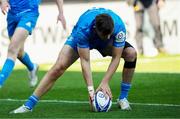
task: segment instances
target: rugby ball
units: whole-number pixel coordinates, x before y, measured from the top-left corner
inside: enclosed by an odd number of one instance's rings
[[[108,112],[112,105],[112,101],[109,96],[105,96],[105,95],[102,91],[98,91],[94,96],[94,97],[93,103],[94,111],[99,112]]]

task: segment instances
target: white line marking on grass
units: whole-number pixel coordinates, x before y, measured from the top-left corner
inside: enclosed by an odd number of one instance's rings
[[[138,105],[151,106],[166,106],[169,107],[167,106],[172,107],[180,107],[180,105],[176,104],[164,104],[150,103],[129,103],[133,105]]]
[[[47,103],[64,103],[79,104],[87,104],[90,102],[86,101],[75,101],[61,100],[41,100],[38,102]],[[176,104],[162,104],[148,103],[130,103],[131,105],[135,105],[150,106],[159,106],[174,107],[180,107],[180,105]],[[24,102],[27,100],[21,99],[0,99],[0,101],[16,102]],[[116,102],[113,102],[113,104],[116,104]]]

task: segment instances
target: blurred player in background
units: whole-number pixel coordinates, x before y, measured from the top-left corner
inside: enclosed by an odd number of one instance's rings
[[[154,45],[160,53],[164,53],[167,51],[165,51],[163,42],[162,38],[162,34],[160,26],[160,22],[159,9],[164,3],[164,0],[127,0],[127,3],[132,6],[134,7],[135,16],[136,24],[136,40],[137,48],[139,53],[142,54],[144,53],[143,48],[143,32],[144,16],[145,10],[146,10],[149,16],[150,22],[153,28],[155,35],[153,41]]]
[[[121,87],[121,93],[117,101],[122,110],[131,110],[128,100],[127,101],[128,91],[130,90],[132,78],[133,76],[136,64],[136,59],[137,55],[135,49],[129,43],[125,41],[126,39],[126,30],[123,22],[119,16],[110,10],[102,8],[97,9],[95,8],[89,10],[82,14],[77,23],[74,27],[71,34],[68,38],[63,47],[56,62],[51,69],[47,72],[34,92],[25,103],[26,104],[11,112],[14,113],[23,113],[31,111],[37,103],[41,97],[51,89],[57,79],[62,76],[66,69],[71,65],[79,58],[81,63],[82,71],[87,87],[89,94],[90,99],[90,103],[92,102],[94,94],[94,89],[90,64],[90,49],[96,49],[101,53],[103,57],[107,56],[111,56],[112,58],[108,68],[102,81],[96,91],[101,90],[106,94],[107,94],[112,98],[111,90],[108,84],[119,65],[121,56],[125,61],[123,71]]]
[[[34,28],[36,24],[39,14],[39,9],[38,11],[40,1],[38,0],[0,0],[1,9],[3,14],[7,14],[7,25],[8,35],[10,39],[10,43],[8,47],[7,59],[6,60],[4,64],[0,73],[0,87],[2,87],[4,83],[11,73],[14,67],[16,59],[18,58],[28,69],[29,79],[29,83],[31,87],[33,87],[37,84],[38,80],[37,74],[36,74],[38,69],[38,65],[32,62],[27,52],[24,51],[24,45],[26,38],[27,40],[28,35],[31,35],[32,31]],[[57,0],[58,9],[59,11],[58,20],[62,21],[62,23],[65,30],[66,28],[66,24],[65,19],[63,15],[63,10],[62,6],[63,4],[63,0]]]

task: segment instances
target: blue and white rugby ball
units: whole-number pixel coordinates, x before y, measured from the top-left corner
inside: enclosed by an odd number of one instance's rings
[[[94,110],[97,112],[108,112],[112,105],[112,101],[109,96],[105,96],[105,95],[102,91],[98,91],[95,95],[94,97],[93,104]]]

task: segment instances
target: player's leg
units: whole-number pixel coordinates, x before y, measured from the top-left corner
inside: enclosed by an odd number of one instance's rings
[[[24,13],[18,16],[10,13],[8,13],[7,21],[8,25],[7,30],[8,28],[8,34],[11,40],[11,41],[8,48],[8,53],[7,58],[5,62],[1,72],[0,75],[0,87],[1,87],[12,71],[14,67],[15,61],[19,53],[21,48],[23,48],[24,44],[25,41],[29,34],[31,34],[33,28],[35,27],[36,23],[39,13],[31,13],[27,12],[29,13]],[[26,55],[25,60],[28,60],[28,55]],[[32,65],[30,61],[28,65],[31,65]],[[19,21],[16,20],[19,19]],[[32,66],[30,66],[31,69]],[[34,70],[34,65],[33,68]]]
[[[143,30],[144,16],[144,10],[139,10],[141,11],[136,11],[135,14],[136,27],[136,31],[135,38],[138,51],[139,54],[143,54]]]
[[[128,101],[127,102],[128,93],[131,87],[131,83],[135,69],[136,65],[136,61],[137,55],[136,50],[127,42],[126,41],[125,45],[122,55],[123,59],[124,57],[125,63],[123,69],[122,77],[121,88],[120,95],[118,101],[120,107],[125,110],[129,110],[130,108]]]
[[[4,64],[1,72],[0,73],[0,85],[2,86],[6,79],[8,78],[12,71],[14,67],[17,56],[20,49],[24,44],[25,40],[26,39],[28,35],[28,31],[26,29],[22,28],[16,28],[16,29],[11,39],[11,41],[8,48],[7,58]]]
[[[30,87],[33,87],[37,84],[38,80],[37,74],[38,68],[39,66],[31,61],[30,57],[28,53],[24,51],[24,46],[22,47],[21,48],[18,54],[18,59],[26,66],[28,70],[29,82]]]
[[[68,45],[64,45],[60,53],[59,54],[58,58],[56,62],[52,67],[46,74],[43,78],[43,79],[40,83],[36,89],[33,94],[37,96],[39,98],[44,94],[52,87],[54,83],[65,71],[68,67],[76,61],[79,57],[78,53],[72,48]]]
[[[160,26],[160,19],[158,7],[156,3],[154,1],[151,6],[147,9],[149,15],[150,23],[151,23],[154,30],[155,35],[153,41],[154,44],[158,51],[164,53],[166,52],[164,48],[164,46],[162,38],[162,34]]]
[[[45,75],[37,87],[34,92],[25,103],[24,106],[22,106],[12,112],[13,113],[24,113],[32,110],[33,108],[37,103],[41,96],[42,96],[51,89],[57,79],[60,78],[67,68],[76,61],[79,57],[78,53],[72,48],[68,45],[64,45],[64,46],[59,54],[58,58],[56,62],[52,67]]]
[[[29,57],[29,56],[26,52],[25,54],[24,47],[25,46],[22,46],[19,51],[18,53],[18,57],[17,57],[21,63],[22,63],[29,69],[27,70],[32,70],[33,68],[33,64]]]
[[[32,62],[30,58],[29,53],[28,55],[25,51],[24,53],[24,46],[22,47],[21,48],[19,52],[19,56],[18,58],[28,69],[29,83],[30,87],[34,87],[37,84],[38,80],[37,72],[38,70],[38,65]],[[30,36],[32,34],[32,30],[35,28],[36,24],[39,14],[37,11],[32,11],[34,12],[28,12],[24,13],[20,16],[21,18],[21,20],[19,22],[17,27],[21,27],[26,29],[28,32]]]

